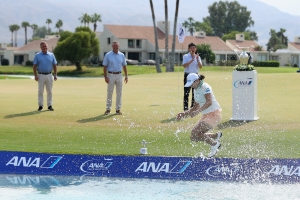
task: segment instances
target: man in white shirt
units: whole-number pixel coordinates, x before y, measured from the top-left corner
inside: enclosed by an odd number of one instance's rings
[[[202,67],[202,63],[201,58],[198,53],[196,55],[196,50],[197,50],[196,46],[194,43],[190,43],[188,46],[189,52],[183,56],[183,64],[182,62],[184,69],[184,85],[185,85],[187,80],[187,76],[191,73],[195,73],[198,74],[199,69],[203,68]],[[184,98],[183,102],[184,106],[184,111],[188,110],[189,109],[188,104],[189,100],[189,96],[191,88],[192,87],[184,87]],[[194,89],[192,89],[192,96],[191,107],[193,107],[194,103]]]

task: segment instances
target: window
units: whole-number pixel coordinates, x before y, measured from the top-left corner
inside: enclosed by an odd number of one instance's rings
[[[141,48],[141,41],[140,40],[136,40],[136,46],[137,48]]]
[[[110,38],[107,38],[107,44],[110,44],[111,42]]]
[[[258,61],[267,61],[267,55],[265,54],[258,54],[258,58],[257,56]]]
[[[128,47],[134,48],[132,47],[134,47],[134,43],[132,39],[129,39],[128,42]]]
[[[151,53],[150,52],[149,57],[151,60],[155,60],[155,53]]]

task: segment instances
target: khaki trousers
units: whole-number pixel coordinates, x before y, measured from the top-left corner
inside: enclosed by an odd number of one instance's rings
[[[39,106],[43,106],[44,104],[43,98],[44,88],[46,85],[47,97],[47,107],[52,106],[52,95],[53,77],[51,73],[47,75],[39,74],[38,75],[38,104]]]
[[[106,110],[111,110],[112,102],[112,97],[114,89],[115,84],[116,86],[116,110],[120,110],[122,106],[122,74],[112,74],[108,73],[108,76],[109,82],[107,85],[107,93],[106,106]]]

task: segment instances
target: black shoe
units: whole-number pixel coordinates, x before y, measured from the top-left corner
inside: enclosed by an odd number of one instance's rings
[[[39,106],[38,111],[42,111],[43,109],[43,107],[41,106]]]
[[[50,107],[49,105],[48,110],[53,111],[54,111],[54,110],[51,105]]]

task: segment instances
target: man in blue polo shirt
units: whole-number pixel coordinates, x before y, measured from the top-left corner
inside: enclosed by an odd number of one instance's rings
[[[128,77],[126,65],[127,65],[124,54],[123,53],[119,51],[119,44],[116,40],[112,44],[112,48],[113,50],[105,54],[105,56],[103,62],[103,70],[105,81],[107,84],[107,89],[106,110],[104,114],[105,115],[111,114],[110,113],[111,108],[112,104],[112,98],[114,87],[115,84],[116,86],[116,114],[122,115],[121,109],[122,105],[122,67],[124,72],[125,76],[124,82],[127,83],[128,81]]]
[[[47,97],[47,102],[48,110],[53,111],[54,111],[53,107],[52,106],[52,95],[53,77],[54,77],[55,82],[57,79],[57,62],[55,57],[54,54],[48,51],[47,43],[43,41],[43,42],[40,43],[41,52],[37,53],[34,58],[33,65],[33,70],[35,78],[35,79],[38,83],[38,104],[39,106],[38,111],[42,111],[44,102],[43,99],[44,88],[46,85]],[[53,76],[52,75],[52,69],[54,72]]]

